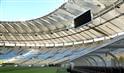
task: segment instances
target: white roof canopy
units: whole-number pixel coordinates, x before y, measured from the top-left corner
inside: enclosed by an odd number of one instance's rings
[[[27,45],[26,44],[36,44],[33,46],[57,46],[57,44],[62,46],[63,45],[71,45],[79,43],[79,44],[84,43],[92,42],[100,40],[104,40],[107,37],[114,37],[124,32],[124,1],[122,0],[68,0],[68,2],[64,4],[56,10],[53,12],[43,17],[38,18],[33,20],[26,21],[12,22],[7,22],[1,21],[0,24],[0,41],[1,43],[5,43],[4,45],[9,44],[7,43],[15,44],[17,47],[17,44],[21,46],[21,44],[25,44],[24,46],[29,46]],[[67,30],[67,26],[73,24],[69,21],[71,20],[76,16],[85,11],[89,9],[91,9],[93,13],[93,21],[88,24],[76,29],[71,28]]]

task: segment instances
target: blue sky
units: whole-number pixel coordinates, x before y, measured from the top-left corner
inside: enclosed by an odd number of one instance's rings
[[[33,19],[38,18],[47,14],[53,11],[63,4],[65,1],[66,0],[0,0],[0,21],[18,21],[22,20],[21,21]]]

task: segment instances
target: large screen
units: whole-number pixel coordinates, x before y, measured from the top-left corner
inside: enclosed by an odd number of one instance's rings
[[[81,26],[91,21],[92,19],[91,10],[89,10],[87,11],[74,19],[74,27],[76,28]]]

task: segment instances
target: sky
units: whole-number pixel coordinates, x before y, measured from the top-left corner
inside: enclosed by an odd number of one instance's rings
[[[41,17],[48,14],[53,11],[55,10],[63,4],[66,0],[0,0],[0,21],[22,21],[34,19]]]

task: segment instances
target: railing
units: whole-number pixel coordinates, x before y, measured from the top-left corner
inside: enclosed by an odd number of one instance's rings
[[[123,73],[124,72],[124,68],[122,67],[104,67],[90,66],[79,66],[77,67],[73,68],[75,69],[69,69],[67,70],[71,73]]]

